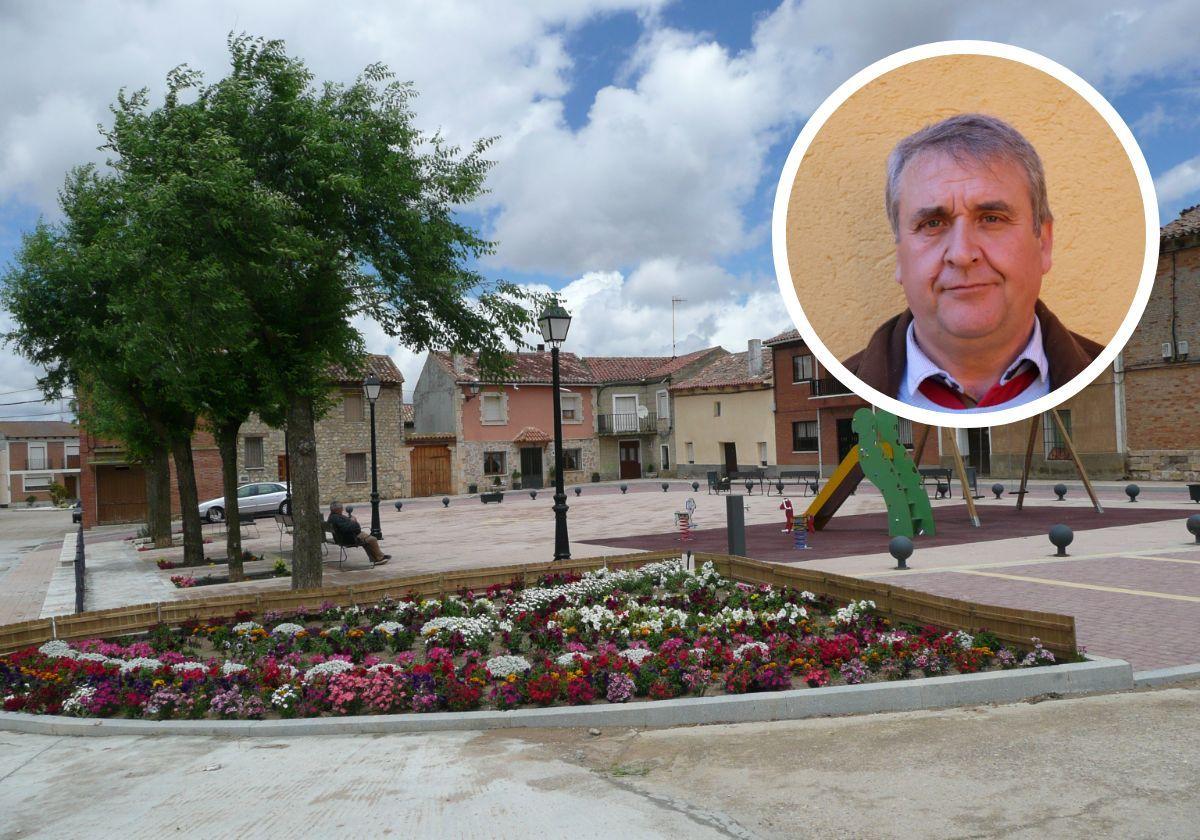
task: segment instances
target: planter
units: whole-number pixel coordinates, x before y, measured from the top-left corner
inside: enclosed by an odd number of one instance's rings
[[[1190,500],[1194,502],[1200,503],[1200,483],[1188,483],[1188,488]]]
[[[472,495],[478,493],[478,485],[476,484],[472,483],[468,485],[468,494]]]
[[[493,502],[498,503],[503,502],[504,493],[501,491],[497,491],[493,492],[489,492],[480,494],[480,501],[485,504]]]

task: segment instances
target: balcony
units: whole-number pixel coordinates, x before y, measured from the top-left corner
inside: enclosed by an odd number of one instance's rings
[[[852,391],[835,378],[831,378],[815,379],[811,381],[812,389],[812,396],[817,397],[823,397],[852,394]]]
[[[642,434],[651,434],[659,431],[657,415],[653,412],[648,412],[644,418],[635,413],[605,414],[597,414],[598,430],[599,435]]]

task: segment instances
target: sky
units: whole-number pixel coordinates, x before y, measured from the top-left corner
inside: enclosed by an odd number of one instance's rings
[[[23,233],[39,220],[58,220],[57,192],[72,165],[104,161],[97,125],[108,123],[118,91],[146,87],[159,102],[168,70],[185,63],[216,81],[227,69],[226,37],[230,31],[281,39],[321,80],[350,81],[369,63],[382,62],[420,94],[414,104],[419,128],[467,147],[479,137],[495,137],[487,194],[460,213],[497,245],[479,268],[485,276],[558,291],[574,318],[565,350],[585,355],[671,355],[671,297],[685,298],[675,309],[677,353],[719,344],[732,351],[791,327],[776,284],[771,256],[770,219],[776,184],[785,159],[807,117],[837,86],[865,66],[893,52],[923,43],[952,39],[997,40],[1040,52],[1076,72],[1106,96],[1133,130],[1154,176],[1163,224],[1200,200],[1200,53],[1194,46],[1200,0],[975,4],[929,0],[919,4],[825,0],[802,2],[622,0],[380,0],[332,4],[310,0],[167,2],[124,0],[0,2],[0,265],[8,265]],[[0,419],[58,419],[57,406],[36,403],[38,371],[6,347],[0,351]],[[369,351],[391,354],[406,378],[409,399],[424,358],[368,320],[361,323]],[[0,313],[0,331],[12,328],[6,313]]]

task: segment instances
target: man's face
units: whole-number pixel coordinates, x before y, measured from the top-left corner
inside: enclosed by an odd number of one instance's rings
[[[1042,277],[1051,267],[1052,223],[1042,223],[1040,236],[1034,234],[1032,205],[1027,180],[1020,166],[1006,159],[980,162],[966,158],[961,162],[942,152],[926,152],[909,161],[899,180],[896,279],[902,286],[922,344],[960,346],[961,340],[979,340],[980,346],[1008,346],[1028,338]]]

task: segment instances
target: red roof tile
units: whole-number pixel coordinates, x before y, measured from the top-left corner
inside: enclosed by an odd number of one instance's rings
[[[525,428],[513,439],[515,443],[545,443],[552,440],[551,436],[539,428],[530,426]]]
[[[410,403],[402,403],[402,422],[413,422],[415,419],[415,414],[414,405]]]
[[[1180,217],[1166,225],[1161,230],[1160,236],[1164,241],[1200,233],[1200,204],[1181,211]]]
[[[366,354],[363,365],[363,373],[359,375],[351,375],[344,367],[335,365],[330,367],[329,374],[336,382],[360,384],[367,374],[374,373],[384,384],[396,384],[403,383],[404,379],[398,368],[389,356],[380,354]]]
[[[584,361],[593,373],[597,382],[618,382],[648,380],[664,378],[720,349],[719,347],[710,347],[677,357],[585,357]]]
[[[512,366],[503,382],[521,384],[530,383],[549,384],[552,380],[551,352],[518,352],[511,354]],[[595,379],[587,365],[573,353],[560,353],[560,383],[565,384],[575,384],[588,385],[595,384]],[[479,373],[477,356],[462,356],[462,373],[455,372],[450,353],[443,351],[435,351],[431,354],[458,383],[474,383],[483,381]]]
[[[721,357],[702,369],[697,375],[682,381],[672,386],[671,390],[703,389],[710,388],[743,387],[749,390],[770,387],[773,375],[773,352],[768,348],[763,348],[761,352],[762,372],[759,376],[751,376],[748,371],[747,352],[743,352]]]
[[[0,436],[11,438],[26,437],[30,438],[79,437],[80,433],[78,427],[72,423],[57,421],[8,421],[0,423]]]
[[[796,329],[790,329],[768,339],[763,342],[763,346],[771,346],[799,341],[804,341]]]

